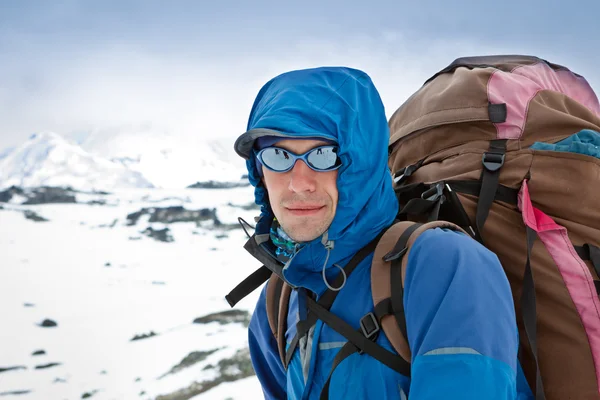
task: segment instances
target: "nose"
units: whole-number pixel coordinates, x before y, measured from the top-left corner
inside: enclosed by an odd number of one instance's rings
[[[297,160],[294,166],[290,172],[289,190],[296,193],[305,192],[314,192],[316,189],[316,178],[318,173],[307,166],[305,162],[301,160]]]

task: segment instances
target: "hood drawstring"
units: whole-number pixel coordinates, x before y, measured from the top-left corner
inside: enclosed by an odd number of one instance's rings
[[[327,264],[331,251],[334,247],[334,242],[329,240],[328,239],[328,235],[326,231],[323,236],[322,243],[327,250],[326,258],[322,268],[322,277],[325,284],[330,290],[335,291],[339,291],[345,286],[347,278],[346,274],[343,268],[337,264],[334,263],[333,266],[337,267],[340,271],[343,277],[343,282],[339,288],[335,288],[329,284],[325,273]]]

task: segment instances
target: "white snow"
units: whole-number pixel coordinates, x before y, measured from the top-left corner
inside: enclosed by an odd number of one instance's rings
[[[88,190],[103,190],[116,188],[145,187],[153,187],[151,183],[138,172],[132,171],[120,164],[89,153],[55,133],[49,132],[34,133],[26,142],[8,152],[5,156],[0,158],[0,188],[4,188],[14,185],[23,187],[46,186],[70,186],[77,189]]]
[[[111,129],[98,129],[85,133],[79,133],[74,137],[80,145],[87,151],[96,155],[119,162],[133,170],[141,173],[158,188],[183,188],[199,181],[215,180],[220,181],[239,181],[241,176],[246,173],[245,165],[242,159],[236,155],[233,149],[233,139],[215,139],[199,141],[188,139],[178,138],[150,126],[146,127],[123,127]]]
[[[126,226],[125,216],[144,207],[183,205],[186,209],[215,208],[222,223],[234,223],[239,215],[251,223],[258,210],[245,211],[230,204],[245,205],[253,201],[252,187],[219,190],[186,189],[172,190],[148,189],[122,189],[105,196],[77,193],[77,200],[81,202],[102,198],[108,205],[64,204],[27,206],[4,202],[0,215],[0,314],[3,318],[0,333],[0,368],[23,365],[26,369],[0,373],[0,392],[30,390],[28,394],[3,396],[7,399],[80,399],[84,393],[93,393],[92,399],[152,399],[213,377],[215,371],[204,367],[247,347],[247,329],[241,324],[191,324],[196,317],[231,309],[223,298],[233,287],[261,265],[241,247],[247,238],[241,229],[227,231],[228,238],[218,239],[215,231],[198,227],[193,223],[169,224],[175,242],[160,242],[140,234],[149,224],[141,218],[135,226]],[[262,392],[255,376],[238,381],[219,385],[193,399],[263,399]],[[177,373],[160,378],[192,351],[206,351],[220,349],[207,359]],[[257,290],[235,307],[252,312],[259,293]],[[21,210],[33,210],[49,222],[34,222],[25,218]],[[47,318],[57,321],[58,327],[43,328],[36,325]],[[152,332],[159,334],[146,340],[130,341],[133,336]],[[35,369],[36,365],[57,362],[62,365],[44,369]],[[32,352],[45,349],[46,355],[32,357]]]

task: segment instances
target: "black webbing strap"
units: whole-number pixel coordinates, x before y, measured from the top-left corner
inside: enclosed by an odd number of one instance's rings
[[[400,185],[408,178],[418,169],[423,165],[424,159],[423,159],[421,160],[420,160],[416,163],[408,166],[396,172],[393,177],[393,181],[398,185]]]
[[[593,245],[587,244],[582,245],[584,246],[574,246],[575,249],[580,258],[585,261],[591,261],[592,264],[599,278],[600,278],[600,248]]]
[[[398,213],[398,215],[428,215],[428,222],[434,221],[438,219],[441,206],[446,200],[444,193],[444,182],[439,182],[431,185],[414,186],[411,191],[424,188],[419,194],[419,197],[411,198]],[[400,201],[400,196],[407,194],[397,191],[396,193]]]
[[[483,154],[482,161],[483,167],[481,177],[481,188],[478,201],[476,215],[476,226],[477,232],[481,238],[483,228],[493,202],[496,196],[499,180],[500,169],[504,165],[507,140],[504,139],[500,140],[492,140],[488,151]]]
[[[296,334],[293,338],[286,352],[285,363],[284,367],[287,368],[290,362],[299,342],[300,338],[307,334],[311,327],[317,322],[318,318],[315,314],[308,312],[306,320],[299,320],[296,326]],[[378,236],[356,253],[343,269],[347,279],[362,260],[374,251],[378,243],[385,231],[382,231]],[[340,291],[327,290],[321,297],[318,302],[323,308],[329,310]],[[336,277],[333,282],[333,287],[340,287],[344,279],[344,274],[340,273]]]
[[[406,376],[410,376],[410,364],[398,355],[383,348],[367,337],[360,331],[355,330],[352,326],[334,314],[327,310],[315,301],[308,297],[307,302],[310,311],[318,316],[317,317],[344,337],[361,351],[370,355],[390,368]]]
[[[391,289],[391,300],[393,312],[397,323],[401,331],[405,338],[408,338],[407,332],[403,299],[402,264],[402,257],[406,254],[408,241],[410,237],[422,224],[416,224],[418,223],[412,225],[404,231],[398,240],[392,251],[391,251],[383,257],[383,260],[387,262],[391,261],[390,275]]]
[[[535,362],[536,370],[536,381],[535,400],[545,400],[545,395],[539,367],[537,343],[537,319],[535,285],[530,261],[532,249],[538,234],[534,230],[527,226],[526,228],[527,234],[527,260],[524,274],[521,301],[522,314],[524,326]]]
[[[470,181],[446,181],[450,188],[455,191],[460,193],[473,195],[475,196],[479,196],[481,189],[481,181]],[[515,189],[499,184],[498,183],[495,198],[495,200],[507,203],[507,204],[516,205],[518,204],[518,196],[519,190]]]
[[[237,303],[259,287],[269,279],[273,272],[266,267],[262,266],[255,271],[234,288],[225,298],[231,307],[234,307]]]
[[[582,245],[584,246],[574,246],[575,249],[580,258],[585,261],[591,261],[592,265],[594,268],[598,277],[600,278],[600,248],[593,245],[587,244]],[[596,289],[596,293],[600,295],[600,280],[594,280],[595,287]]]
[[[392,303],[391,298],[386,298],[382,300],[376,305],[375,304],[374,310],[373,312],[378,321],[382,321],[380,320],[387,315],[391,315],[395,312],[394,311],[392,307]]]
[[[440,219],[448,219],[449,221],[453,221],[458,225],[467,231],[473,238],[482,243],[482,238],[478,234],[478,232],[474,229],[471,221],[462,204],[462,203],[457,195],[450,185],[447,184],[447,196],[448,200],[447,204],[447,208],[452,207],[447,211],[446,216],[448,213],[452,216]]]

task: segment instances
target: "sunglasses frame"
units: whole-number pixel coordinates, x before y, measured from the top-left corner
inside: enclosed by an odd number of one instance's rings
[[[262,165],[271,171],[280,173],[284,173],[289,171],[294,168],[295,165],[298,160],[302,160],[308,167],[317,172],[326,172],[333,171],[339,169],[342,165],[339,155],[338,154],[336,163],[333,167],[326,169],[319,169],[311,165],[308,159],[309,154],[319,149],[328,148],[333,148],[339,150],[339,146],[335,145],[322,145],[309,150],[302,154],[298,154],[294,153],[287,149],[275,146],[267,147],[259,151],[254,150],[255,155],[260,163]],[[266,164],[262,159],[262,155],[265,151],[271,149],[276,149],[289,153],[293,161],[290,167],[284,170],[276,170]]]

